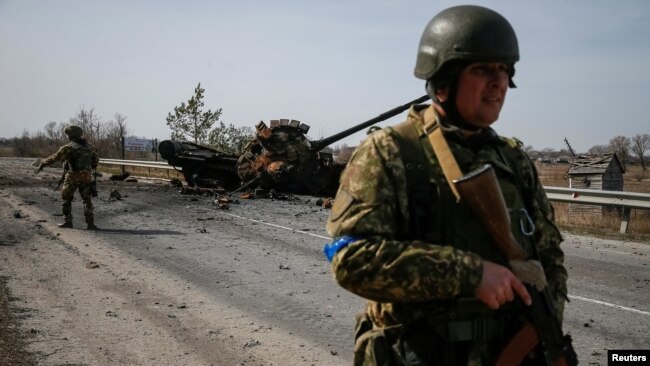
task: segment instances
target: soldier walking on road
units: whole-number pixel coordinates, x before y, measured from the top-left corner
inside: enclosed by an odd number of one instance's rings
[[[328,234],[335,240],[325,247],[336,281],[347,290],[369,300],[364,313],[357,316],[354,365],[491,365],[504,347],[526,320],[525,313],[531,303],[531,294],[511,270],[508,259],[501,253],[493,238],[465,200],[460,200],[446,176],[445,164],[429,136],[437,128],[447,142],[444,152],[454,159],[462,172],[472,172],[487,164],[494,169],[512,224],[512,235],[531,258],[538,258],[543,268],[553,302],[550,312],[561,322],[567,291],[567,276],[560,247],[561,235],[554,223],[554,214],[534,167],[518,139],[501,137],[490,126],[497,120],[509,87],[513,87],[514,64],[520,59],[517,38],[509,22],[498,13],[480,6],[457,6],[442,11],[429,22],[421,37],[414,75],[426,81],[426,89],[433,102],[429,105],[412,105],[405,123],[373,132],[356,150],[341,177],[340,185],[327,225]],[[536,363],[544,360],[537,354]]]
[[[96,149],[83,138],[83,130],[78,126],[73,125],[68,127],[64,130],[71,142],[63,146],[54,154],[48,157],[40,163],[35,173],[42,171],[44,167],[47,167],[57,161],[61,161],[64,165],[64,178],[63,187],[61,192],[62,200],[62,210],[64,222],[57,226],[64,228],[73,228],[73,223],[72,210],[71,206],[75,191],[78,189],[84,204],[84,211],[85,221],[89,230],[96,230],[97,227],[94,222],[94,216],[92,200],[92,192],[93,174],[99,162],[98,155]]]

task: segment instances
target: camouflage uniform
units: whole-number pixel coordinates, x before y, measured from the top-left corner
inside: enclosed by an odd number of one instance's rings
[[[71,207],[75,191],[78,189],[84,204],[84,215],[86,224],[90,226],[94,225],[94,210],[91,198],[92,170],[96,169],[99,162],[98,154],[95,148],[83,139],[77,139],[63,146],[54,154],[46,158],[41,164],[42,167],[48,166],[57,161],[61,161],[69,167],[66,171],[61,193],[62,199],[62,211],[64,218],[64,224],[72,224],[72,211]]]
[[[327,226],[328,234],[334,238],[349,236],[355,240],[338,251],[331,262],[335,279],[344,288],[369,300],[365,313],[357,317],[355,365],[427,365],[435,361],[444,364],[474,364],[493,361],[494,353],[521,323],[520,307],[514,301],[496,311],[491,311],[474,297],[482,277],[483,259],[504,265],[508,264],[478,220],[463,201],[457,203],[445,179],[437,159],[423,129],[423,107],[411,107],[406,123],[418,140],[410,143],[421,145],[421,159],[401,152],[405,139],[390,127],[374,132],[357,148],[341,178],[340,185]],[[553,221],[553,210],[538,179],[535,167],[522,150],[518,140],[499,137],[490,127],[471,139],[465,139],[456,127],[444,127],[444,134],[462,171],[466,173],[488,162],[493,166],[510,213],[514,237],[531,254],[536,252],[544,267],[560,318],[563,312],[567,276],[560,247],[561,236]],[[453,333],[458,331],[452,321],[479,319],[499,319],[497,335],[487,339],[472,339],[455,342]],[[407,178],[409,169],[420,169],[429,183],[416,188]]]

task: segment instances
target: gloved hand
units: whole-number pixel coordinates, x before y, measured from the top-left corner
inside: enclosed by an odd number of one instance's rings
[[[42,171],[44,167],[42,163],[40,164],[39,164],[37,168],[34,172],[36,174],[37,174]]]

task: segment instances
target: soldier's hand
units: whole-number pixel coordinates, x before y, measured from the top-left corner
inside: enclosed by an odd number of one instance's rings
[[[530,305],[532,302],[530,295],[525,287],[508,268],[489,261],[484,261],[483,270],[483,275],[477,293],[477,298],[489,307],[493,309],[497,309],[504,304],[513,300],[516,293],[523,300],[526,305]]]
[[[44,167],[43,166],[42,164],[39,164],[37,168],[34,172],[36,174],[37,174],[42,171]]]

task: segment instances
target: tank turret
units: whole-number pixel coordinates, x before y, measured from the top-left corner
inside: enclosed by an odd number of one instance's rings
[[[237,162],[237,173],[244,184],[255,180],[261,188],[272,188],[300,193],[309,193],[314,194],[329,190],[336,190],[337,180],[345,164],[335,164],[331,149],[323,147],[315,150],[311,141],[305,136],[311,127],[296,120],[286,119],[270,120],[268,127],[262,120],[256,126],[256,138],[248,143]]]
[[[376,117],[321,140],[310,141],[306,135],[309,130],[309,126],[296,120],[285,119],[271,120],[268,127],[262,120],[256,127],[256,138],[247,145],[244,152],[237,161],[237,172],[244,185],[256,183],[263,188],[273,188],[313,194],[324,193],[335,193],[340,175],[346,163],[334,162],[332,151],[328,146],[372,125],[401,113],[414,104],[425,102],[429,97],[425,95],[410,102],[387,111]]]

